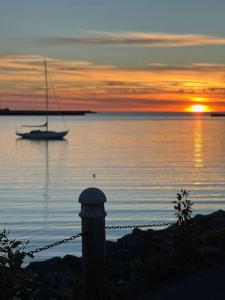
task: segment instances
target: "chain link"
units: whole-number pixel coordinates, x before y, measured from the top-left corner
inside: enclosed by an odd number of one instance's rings
[[[157,224],[150,224],[134,225],[124,225],[110,226],[106,226],[105,229],[127,229],[144,228],[161,227],[170,226],[168,225],[173,225],[176,223],[161,223]]]
[[[105,229],[116,229],[114,230],[121,229],[127,229],[144,228],[161,227],[165,227],[170,225],[174,225],[176,223],[161,223],[157,224],[151,224],[133,225],[126,225],[106,226]],[[42,251],[47,250],[53,247],[57,246],[61,244],[66,243],[75,239],[82,236],[84,234],[80,233],[79,234],[71,236],[67,238],[65,238],[60,241],[55,242],[51,244],[44,246],[28,252],[26,254],[29,256],[33,256],[33,255]]]
[[[75,239],[82,236],[82,233],[79,233],[79,234],[71,236],[67,238],[62,239],[64,240],[58,241],[53,243],[36,249],[32,251],[25,253],[29,256],[33,256],[33,254],[38,253],[42,251],[47,250],[55,246],[57,246],[63,243],[66,243]]]

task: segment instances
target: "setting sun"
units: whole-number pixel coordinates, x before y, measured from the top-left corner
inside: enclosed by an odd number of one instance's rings
[[[203,112],[207,111],[206,106],[204,105],[192,105],[191,108],[192,112]]]
[[[204,112],[209,112],[210,110],[208,106],[200,104],[194,104],[196,105],[192,105],[187,108],[186,111],[191,112],[201,113]]]

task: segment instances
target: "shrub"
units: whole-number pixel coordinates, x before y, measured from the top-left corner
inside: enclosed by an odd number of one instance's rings
[[[9,232],[4,229],[0,234],[0,277],[1,299],[16,299],[20,299],[20,295],[29,289],[32,283],[32,273],[24,270],[22,267],[23,262],[25,257],[30,255],[24,251],[29,241],[24,241],[10,240],[8,237]]]
[[[175,214],[178,219],[177,222],[178,226],[179,225],[189,224],[191,220],[192,208],[193,203],[188,198],[190,194],[190,191],[188,191],[181,189],[181,193],[177,193],[177,199],[171,203],[175,203],[174,208],[176,210]]]
[[[192,223],[192,210],[193,202],[187,198],[190,196],[190,192],[183,189],[177,194],[177,198],[174,202],[173,200],[175,212],[177,219],[176,227],[175,225],[173,235],[173,240],[175,255],[175,259],[179,260],[180,264],[184,266],[188,266],[192,268],[195,264],[200,263],[200,258],[202,258],[202,248],[203,244],[202,238],[199,234],[198,230]]]

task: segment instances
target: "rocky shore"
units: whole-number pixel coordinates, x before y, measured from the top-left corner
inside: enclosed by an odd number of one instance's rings
[[[208,215],[196,215],[192,220],[191,224],[187,226],[181,226],[173,225],[165,229],[159,230],[148,230],[144,231],[136,229],[114,242],[110,241],[106,241],[106,255],[107,275],[109,295],[107,299],[134,299],[143,294],[151,288],[162,287],[170,281],[179,279],[188,274],[193,274],[198,271],[221,262],[225,261],[225,211],[220,210]],[[52,258],[43,262],[32,262],[26,267],[26,271],[31,272],[35,278],[35,283],[32,292],[36,299],[81,299],[81,258],[69,255],[62,258],[58,257]],[[22,299],[34,299],[29,297],[29,291],[27,290],[21,295]]]

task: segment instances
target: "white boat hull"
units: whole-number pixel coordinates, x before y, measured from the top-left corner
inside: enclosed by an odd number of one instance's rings
[[[33,140],[57,140],[62,139],[67,135],[68,131],[69,130],[65,131],[58,132],[52,131],[46,131],[36,130],[32,130],[32,131],[25,133],[21,133],[17,132],[16,135],[21,137],[21,138]]]
[[[62,139],[68,134],[68,130],[62,131],[54,131],[48,130],[48,119],[49,121],[48,114],[48,98],[49,100],[48,93],[48,83],[47,68],[47,64],[45,60],[44,62],[45,76],[45,90],[46,110],[46,120],[44,124],[38,125],[24,125],[21,127],[30,127],[41,128],[45,128],[45,130],[42,129],[38,129],[32,130],[28,132],[22,132],[16,131],[16,135],[24,139],[35,140],[58,140]]]

